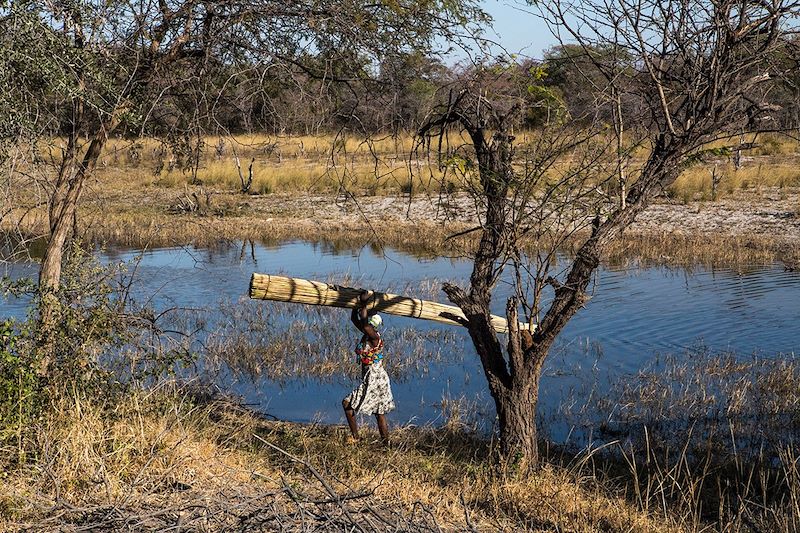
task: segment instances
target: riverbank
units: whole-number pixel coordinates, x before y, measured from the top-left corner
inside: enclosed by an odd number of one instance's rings
[[[641,435],[647,455],[627,465],[619,460],[614,466],[623,472],[620,484],[602,477],[578,456],[549,457],[539,474],[523,480],[504,477],[495,471],[492,446],[455,420],[439,428],[396,428],[392,449],[382,449],[372,433],[361,446],[348,445],[346,427],[292,424],[259,416],[233,401],[202,391],[163,385],[154,388],[132,389],[108,399],[75,395],[63,397],[26,428],[25,439],[17,439],[10,427],[0,451],[4,485],[0,489],[0,530],[139,529],[261,529],[468,530],[664,531],[724,527],[733,530],[760,516],[765,522],[753,530],[789,530],[772,525],[798,523],[796,457],[788,451],[780,483],[792,488],[778,493],[777,510],[762,505],[777,484],[725,463],[712,463],[708,475],[696,476],[683,457],[663,470],[646,431]],[[473,236],[447,237],[476,225],[475,209],[465,193],[361,191],[351,195],[311,191],[243,193],[213,184],[171,185],[159,178],[125,187],[124,172],[114,181],[99,179],[89,185],[76,223],[83,240],[142,248],[241,241],[241,254],[257,254],[253,242],[272,243],[300,239],[346,249],[387,246],[422,256],[462,255],[474,245]],[[800,237],[800,190],[789,186],[737,188],[713,203],[699,195],[658,199],[610,250],[606,262],[640,262],[672,265],[769,263],[783,260],[787,269],[797,268]],[[22,223],[13,225],[28,237],[46,233],[45,203],[32,202],[15,211]],[[780,372],[774,382],[785,398],[793,399],[797,384]],[[697,406],[696,398],[717,398],[715,388],[691,395],[689,405]],[[692,422],[707,415],[705,402],[699,412],[679,419]],[[709,440],[708,455],[719,457],[718,443]],[[657,399],[672,384],[652,388]],[[659,472],[644,477],[645,467],[654,465]],[[738,399],[750,383],[734,387]],[[639,397],[625,405],[649,405]],[[773,467],[776,457],[766,457],[765,466]],[[722,498],[711,489],[725,486]],[[674,402],[663,410],[674,415]],[[708,375],[700,369],[685,375]],[[579,243],[580,234],[564,248]],[[615,402],[605,410],[616,414]]]
[[[84,240],[140,248],[189,245],[209,246],[221,240],[275,243],[289,240],[326,241],[336,247],[387,246],[417,255],[430,256],[464,254],[475,243],[471,235],[449,238],[474,226],[479,222],[470,196],[462,193],[443,196],[414,195],[374,196],[291,194],[246,195],[199,187],[180,189],[151,187],[129,191],[93,191],[85,197],[79,218],[79,230]],[[635,260],[663,264],[719,264],[784,262],[790,268],[800,263],[800,189],[763,188],[759,190],[738,191],[719,201],[692,201],[685,203],[663,198],[648,208],[608,252],[606,260],[612,262]],[[46,214],[43,208],[26,211],[17,227],[27,235],[43,234],[46,229]],[[566,245],[567,249],[576,246],[584,236],[578,233]]]
[[[198,382],[159,381],[146,386],[113,382],[51,388],[35,414],[20,427],[4,420],[0,454],[0,531],[266,531],[574,531],[578,532],[795,531],[800,523],[798,456],[791,437],[797,434],[798,364],[794,358],[738,360],[734,355],[700,355],[687,362],[680,358],[669,358],[617,384],[616,389],[593,399],[610,416],[597,430],[602,446],[574,450],[541,442],[542,467],[525,477],[498,467],[496,443],[464,422],[469,416],[455,408],[439,427],[393,426],[390,446],[382,445],[371,422],[363,428],[362,441],[352,443],[346,425],[299,424],[278,420]]]
[[[99,530],[251,530],[316,530],[495,531],[679,531],[670,520],[639,511],[619,493],[605,487],[577,466],[572,469],[547,463],[536,476],[520,479],[502,476],[492,465],[492,443],[479,439],[455,421],[440,429],[407,427],[394,429],[390,448],[383,447],[371,431],[357,444],[348,443],[346,427],[305,425],[276,421],[250,411],[230,399],[194,388],[165,384],[151,390],[133,389],[104,402],[85,397],[62,398],[52,411],[36,423],[36,461],[15,462],[19,451],[10,446],[3,450],[3,483],[0,487],[0,529],[8,531]]]

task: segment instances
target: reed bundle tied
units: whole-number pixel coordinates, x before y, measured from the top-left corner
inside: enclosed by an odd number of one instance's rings
[[[364,290],[297,278],[253,273],[250,285],[250,298],[314,305],[348,308],[353,308],[361,306],[360,296]],[[466,318],[460,308],[435,302],[386,293],[374,292],[372,298],[367,304],[368,310],[400,316],[416,318],[454,325],[466,326]],[[507,319],[491,314],[491,322],[497,333],[506,333],[508,329]],[[529,325],[520,323],[520,329],[527,329]]]

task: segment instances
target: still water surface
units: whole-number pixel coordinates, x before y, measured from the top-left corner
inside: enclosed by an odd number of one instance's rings
[[[664,354],[690,354],[700,345],[714,351],[733,351],[745,358],[755,353],[770,357],[792,357],[800,342],[800,276],[777,265],[733,269],[608,267],[599,270],[591,301],[566,327],[547,365],[542,384],[541,411],[555,419],[559,404],[584,398],[591,387],[604,388]],[[147,297],[157,309],[173,306],[212,309],[223,301],[245,306],[265,305],[246,298],[251,272],[280,273],[308,279],[341,280],[351,277],[374,289],[413,287],[450,280],[465,282],[471,270],[468,262],[444,258],[422,259],[390,250],[381,255],[367,248],[344,252],[327,246],[296,242],[275,246],[222,246],[211,249],[173,248],[150,251],[118,250],[103,253],[102,261],[125,262],[138,260],[134,290],[141,300]],[[391,416],[395,424],[442,422],[441,398],[467,398],[474,418],[491,421],[493,410],[480,366],[464,331],[456,327],[457,341],[452,344],[452,358],[446,353],[422,374],[392,384],[398,408]],[[220,376],[220,386],[244,397],[245,401],[281,419],[341,423],[340,401],[353,384],[344,379],[318,381],[302,377],[278,383],[263,379],[251,380]],[[405,328],[453,328],[411,319],[385,317],[387,333]],[[23,315],[26,302],[0,299],[0,317]],[[14,265],[11,276],[33,275],[33,265]],[[496,299],[496,313],[503,313],[502,285]],[[550,423],[555,438],[569,430]],[[341,310],[341,321],[348,321],[349,312]]]

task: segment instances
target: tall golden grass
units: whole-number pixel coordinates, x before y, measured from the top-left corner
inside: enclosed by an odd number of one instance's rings
[[[761,192],[765,189],[776,189],[780,192],[790,188],[800,187],[800,157],[796,158],[785,158],[774,161],[752,161],[737,169],[729,162],[707,165],[701,165],[693,167],[683,172],[671,188],[671,194],[686,203],[695,200],[713,200],[712,176],[716,174],[718,181],[717,199],[721,199],[738,191],[745,191],[752,190],[757,193]]]
[[[246,178],[249,165],[253,161],[253,182],[249,191],[256,194],[284,193],[335,192],[343,189],[376,193],[408,192],[412,188],[420,191],[459,190],[465,185],[451,173],[443,173],[434,157],[429,158],[416,139],[409,134],[376,136],[371,138],[361,138],[353,135],[275,136],[261,134],[212,136],[189,140],[189,148],[200,150],[196,169],[183,168],[173,147],[153,138],[110,139],[100,160],[96,175],[107,187],[160,187],[171,188],[198,183],[228,191],[240,190],[241,184],[236,159]],[[755,142],[756,147],[743,152],[741,168],[734,168],[732,156],[718,155],[685,169],[669,193],[682,201],[712,200],[712,171],[719,179],[717,199],[739,190],[800,187],[800,144],[795,140],[777,134],[754,137],[725,139],[711,144],[709,148],[729,146],[744,142]],[[66,142],[56,138],[39,148],[40,155],[45,161],[53,157]],[[537,138],[539,133],[522,131],[516,135],[521,147]],[[643,147],[633,153],[630,168],[639,166],[647,151]],[[467,140],[455,137],[454,142],[467,144]]]
[[[153,181],[142,175],[138,178],[167,187],[180,186],[195,178],[206,184],[228,190],[241,188],[239,174],[235,161],[234,152],[245,170],[251,160],[255,159],[252,192],[263,194],[278,192],[329,192],[345,188],[385,193],[401,191],[407,192],[410,187],[425,191],[442,189],[457,190],[464,186],[452,174],[445,176],[436,162],[424,158],[424,153],[414,151],[418,142],[409,135],[380,137],[372,140],[349,137],[345,139],[332,136],[272,137],[260,135],[225,137],[210,137],[203,140],[203,152],[196,175],[176,170],[158,172],[158,179]],[[748,142],[755,140],[757,147],[743,153],[742,166],[736,170],[729,156],[695,165],[684,171],[671,189],[671,194],[685,201],[712,199],[711,172],[720,179],[716,199],[740,190],[774,187],[800,187],[799,155],[800,149],[796,141],[783,137],[763,136],[743,141]],[[127,157],[115,161],[124,165],[155,166],[161,152],[158,144],[152,140],[143,140],[140,152],[149,156],[133,162]],[[518,137],[521,144],[536,137],[536,132],[521,132]],[[109,151],[126,153],[125,144],[115,140]],[[630,165],[636,167],[645,152],[637,151]],[[715,142],[718,146],[734,144],[741,139]]]

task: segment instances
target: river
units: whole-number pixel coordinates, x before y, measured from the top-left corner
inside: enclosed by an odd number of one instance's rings
[[[566,327],[548,360],[542,383],[541,413],[550,418],[551,436],[561,438],[569,429],[556,422],[560,405],[582,401],[593,387],[603,389],[668,353],[689,358],[702,351],[733,352],[742,357],[794,357],[800,338],[800,274],[786,271],[779,265],[711,269],[703,267],[647,267],[633,266],[605,266],[598,271],[590,301]],[[301,318],[305,308],[289,304],[254,302],[246,297],[250,275],[254,272],[290,275],[308,279],[344,281],[379,290],[406,291],[444,301],[444,294],[436,290],[444,280],[466,282],[472,265],[462,259],[420,258],[390,249],[380,253],[370,248],[343,250],[324,245],[294,242],[273,246],[236,243],[210,248],[177,247],[146,251],[115,249],[100,252],[102,262],[129,262],[134,276],[133,295],[157,309],[172,307],[202,309],[208,316],[207,329],[216,328],[214,312],[219,306],[256,310],[259,306],[270,305],[270,319],[280,323]],[[425,350],[436,351],[437,356],[397,378],[392,384],[398,408],[391,416],[393,424],[442,424],[446,417],[442,399],[459,400],[463,416],[485,424],[493,419],[493,408],[477,358],[463,329],[403,318],[385,317],[388,350],[403,348],[404,331],[441,331],[443,337],[429,336],[419,357],[425,359]],[[301,374],[278,380],[262,376],[244,376],[223,369],[214,378],[223,389],[243,397],[247,403],[277,418],[305,422],[343,423],[340,401],[352,385],[353,372],[324,379]],[[0,301],[0,316],[24,316],[27,302],[13,298]],[[15,277],[35,275],[36,265],[19,263],[5,266],[5,273]],[[348,311],[335,309],[324,315],[324,320],[347,329]],[[496,312],[501,314],[504,304],[502,284],[495,299]]]

